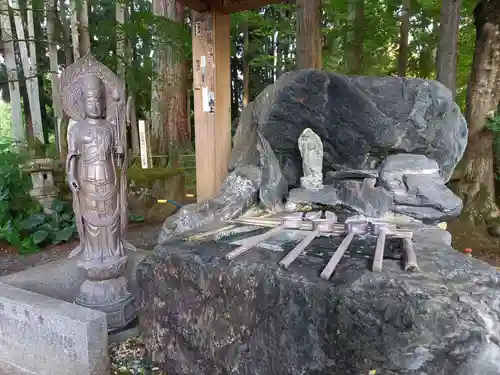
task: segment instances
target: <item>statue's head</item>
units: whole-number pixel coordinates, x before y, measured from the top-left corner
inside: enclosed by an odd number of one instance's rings
[[[98,76],[91,75],[84,78],[84,86],[85,114],[87,118],[97,119],[105,117],[105,87],[103,82]]]

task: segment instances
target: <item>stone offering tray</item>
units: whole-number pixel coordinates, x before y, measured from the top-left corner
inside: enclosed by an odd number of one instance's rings
[[[262,218],[240,218],[232,222],[259,225],[272,228],[268,231],[245,239],[242,245],[225,255],[226,260],[231,260],[245,253],[258,245],[262,242],[286,230],[295,229],[306,231],[304,239],[279,262],[280,266],[287,268],[311,243],[316,237],[323,236],[345,236],[345,237],[320,275],[324,279],[329,280],[340,260],[356,235],[373,235],[377,237],[372,266],[373,272],[381,272],[386,239],[401,239],[405,257],[404,269],[409,272],[418,270],[417,260],[412,241],[413,231],[409,229],[403,230],[393,223],[377,218],[348,217],[344,224],[336,223],[336,219],[319,219],[307,220],[304,213],[295,213]]]

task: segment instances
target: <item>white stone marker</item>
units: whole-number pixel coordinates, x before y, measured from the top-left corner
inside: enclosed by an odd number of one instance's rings
[[[23,374],[52,375],[98,375],[109,374],[108,339],[107,334],[106,315],[101,312],[92,310],[73,304],[28,291],[5,284],[0,283],[0,374],[7,373],[14,375]],[[13,369],[19,370],[13,373]]]
[[[143,169],[148,169],[151,163],[150,160],[150,155],[149,157],[150,151],[149,146],[148,137],[145,120],[139,120],[138,123],[139,137],[140,147],[141,165]]]

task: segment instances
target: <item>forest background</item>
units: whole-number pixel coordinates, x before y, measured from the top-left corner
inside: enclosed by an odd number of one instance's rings
[[[283,73],[297,68],[310,67],[307,56],[313,55],[322,69],[352,75],[417,77],[438,80],[449,87],[466,116],[470,131],[468,151],[455,177],[459,182],[456,189],[465,202],[465,218],[477,224],[498,216],[495,194],[496,176],[495,138],[500,126],[496,113],[499,96],[495,85],[500,65],[500,6],[494,1],[448,0],[296,0],[231,15],[231,110],[233,125],[246,104]],[[89,51],[126,81],[128,95],[134,99],[130,144],[134,154],[139,155],[138,119],[148,119],[154,165],[164,167],[193,166],[194,142],[191,42],[191,12],[174,0],[8,0],[0,0],[0,18],[2,42],[0,50],[0,136],[19,142],[44,143],[47,155],[65,159],[65,141],[57,151],[57,138],[65,139],[69,119],[61,111],[56,77],[64,68]],[[318,48],[310,44],[311,32],[319,36]],[[305,23],[308,36],[303,32]]]

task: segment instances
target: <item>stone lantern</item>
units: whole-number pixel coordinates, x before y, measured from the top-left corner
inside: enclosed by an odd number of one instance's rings
[[[31,176],[33,189],[30,192],[30,196],[39,202],[47,214],[53,213],[51,208],[53,201],[58,197],[59,189],[54,185],[53,173],[54,167],[52,158],[37,158],[28,162],[23,166],[23,170]]]

